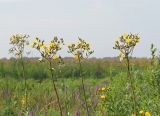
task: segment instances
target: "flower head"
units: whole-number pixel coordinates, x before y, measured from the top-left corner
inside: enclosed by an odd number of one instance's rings
[[[104,87],[103,86],[101,90],[104,91],[107,89]]]
[[[45,41],[40,39],[37,37],[33,40],[32,47],[33,47],[38,50],[41,54],[42,58],[48,60],[55,60],[59,58],[62,58],[57,55],[58,51],[62,50],[61,49],[62,44],[63,46],[63,39],[59,39],[56,37],[54,37],[52,41],[49,42],[49,45],[48,45],[43,42]]]
[[[119,41],[116,40],[115,42],[115,46],[112,48],[119,50],[120,52],[120,56],[119,54],[120,59],[126,58],[132,53],[134,48],[136,45],[140,40],[140,38],[138,34],[123,34],[119,37]]]
[[[90,44],[84,40],[80,38],[78,39],[80,40],[74,43],[69,44],[68,47],[69,50],[67,51],[72,54],[73,54],[74,58],[76,59],[80,58],[81,59],[85,59],[89,57],[93,52],[90,48]]]
[[[106,97],[105,95],[101,95],[100,97],[103,101]]]
[[[11,36],[10,39],[10,43],[12,46],[9,50],[9,52],[14,54],[16,57],[17,58],[23,57],[22,56],[24,52],[24,47],[28,45],[29,44],[28,37],[29,39],[29,35],[21,34],[15,34]]]
[[[151,116],[150,113],[151,112],[147,112],[146,111],[145,116]]]
[[[144,116],[144,114],[145,114],[143,110],[142,110],[139,112],[140,116]]]

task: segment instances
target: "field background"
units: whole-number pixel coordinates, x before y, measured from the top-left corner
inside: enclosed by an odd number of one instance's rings
[[[93,113],[92,116],[100,116],[102,115],[98,109],[98,104],[99,100],[96,94],[96,86],[101,86],[110,87],[112,91],[108,91],[107,96],[106,108],[103,115],[112,116],[128,116],[132,114],[130,87],[128,83],[127,73],[125,63],[120,62],[118,58],[104,58],[102,59],[92,58],[82,63],[85,81],[85,85],[87,96],[87,101],[89,105],[90,112]],[[47,63],[41,63],[35,58],[25,58],[25,74],[27,78],[28,98],[29,116],[42,116],[40,115],[53,116],[51,115],[57,116],[59,115],[57,103],[55,94],[53,88]],[[134,82],[136,93],[136,101],[137,103],[136,107],[138,111],[142,110],[151,112],[152,116],[160,116],[160,74],[159,63],[155,66],[151,66],[150,60],[145,58],[132,58],[131,63],[132,75],[135,81]],[[13,58],[9,60],[5,59],[0,59],[0,116],[13,116],[22,115],[24,111],[24,82],[22,76],[22,70],[19,62]],[[79,70],[77,62],[71,58],[64,58],[64,64],[59,67],[56,65],[54,65],[57,69],[54,74],[55,79],[57,80],[56,83],[65,115],[72,116],[86,115],[85,108],[81,86],[81,81],[79,77]]]

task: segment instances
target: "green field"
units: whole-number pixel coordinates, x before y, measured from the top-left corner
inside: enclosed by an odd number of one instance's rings
[[[129,116],[133,113],[132,109],[131,90],[128,80],[127,75],[127,71],[125,63],[119,62],[119,60],[115,58],[108,58],[100,59],[92,58],[82,63],[85,87],[87,100],[89,111],[91,116]],[[25,74],[27,79],[28,107],[27,112],[28,116],[59,116],[59,111],[56,98],[51,79],[47,63],[40,63],[35,59],[25,59]],[[151,66],[150,64],[150,60],[143,58],[139,59],[131,59],[131,73],[134,80],[136,99],[136,110],[138,115],[141,110],[150,112],[152,116],[160,116],[160,72],[159,65]],[[24,100],[25,96],[24,80],[22,77],[22,69],[20,63],[14,59],[9,60],[0,60],[0,116],[9,116],[26,115],[25,104]],[[82,89],[81,80],[79,76],[78,62],[70,58],[64,58],[64,64],[60,66],[54,66],[58,67],[54,74],[54,77],[60,98],[60,100],[63,111],[64,116],[86,116],[86,108],[84,104],[84,101]],[[112,88],[106,92],[107,96],[106,100],[102,101],[97,94],[96,86],[107,87]]]

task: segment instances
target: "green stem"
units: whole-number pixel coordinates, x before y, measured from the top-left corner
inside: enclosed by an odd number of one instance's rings
[[[130,84],[131,85],[132,97],[133,107],[132,105],[134,113],[136,113],[136,99],[135,95],[134,86],[131,75],[130,64],[130,62],[128,56],[126,57],[127,63],[127,67],[128,73],[127,74],[129,78]]]
[[[25,83],[24,81],[25,89],[25,97],[26,107],[25,105],[26,112],[28,110],[27,106],[28,108],[28,101],[27,96],[28,98],[27,87],[27,81],[25,75],[25,68],[23,60],[23,59],[22,55],[21,58],[22,72],[23,74],[22,75],[24,79]]]
[[[86,95],[84,83],[84,79],[82,75],[82,66],[81,61],[79,56],[78,55],[79,67],[81,80],[83,91],[85,102],[87,112],[87,116],[89,116],[89,109],[88,108]]]
[[[60,112],[60,115],[63,116],[62,110],[59,97],[57,89],[55,83],[55,81],[53,77],[52,63],[51,60],[50,62],[49,60],[51,74],[52,78],[52,81],[56,95],[57,99]]]

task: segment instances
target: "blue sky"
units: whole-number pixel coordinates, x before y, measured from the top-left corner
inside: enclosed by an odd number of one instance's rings
[[[114,44],[113,40],[119,37],[123,33],[140,33],[142,39],[140,44],[138,44],[133,55],[139,57],[149,57],[150,53],[150,44],[154,43],[158,48],[160,43],[160,23],[159,25],[160,17],[160,0],[0,0],[0,57],[11,57],[8,53],[9,45],[9,38],[11,34],[18,33],[25,33],[30,35],[31,39],[38,36],[46,41],[51,40],[54,35],[64,38],[66,43],[76,41],[78,37],[83,38],[87,40],[91,43],[94,50],[95,50],[94,57],[103,57],[116,56],[119,54],[114,50],[112,49]],[[31,49],[31,56],[38,56],[38,53]],[[68,56],[67,52],[65,47],[63,53],[62,51],[62,56]]]

